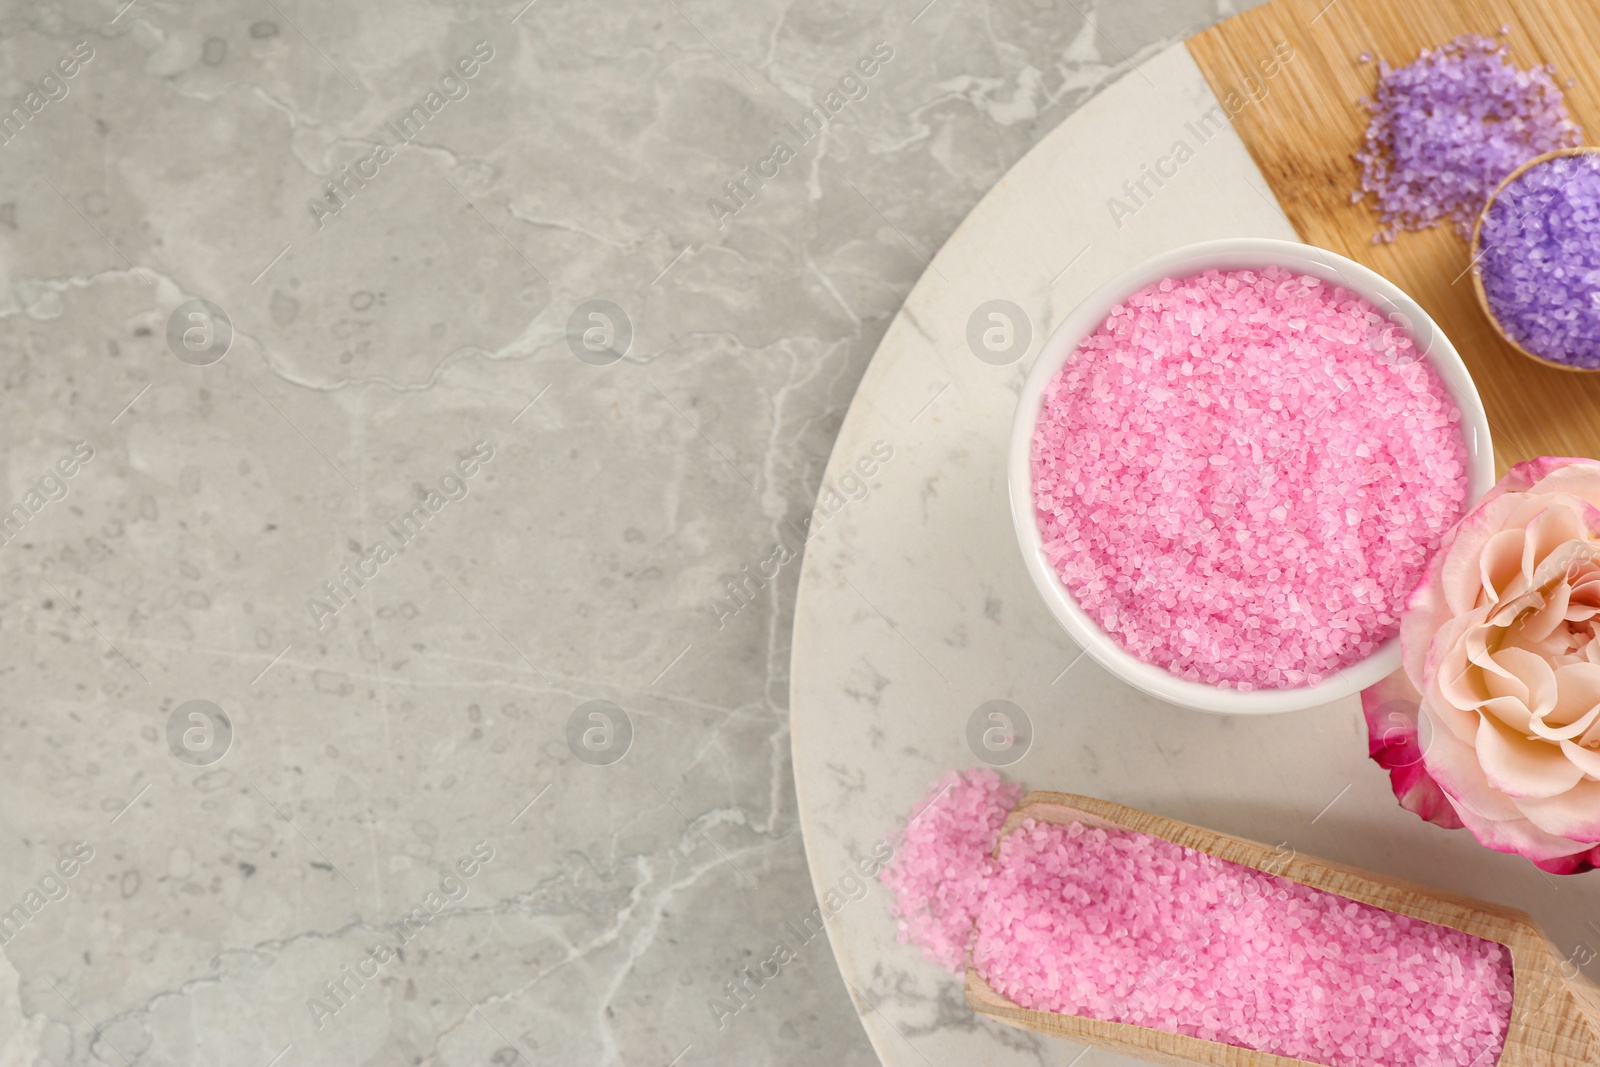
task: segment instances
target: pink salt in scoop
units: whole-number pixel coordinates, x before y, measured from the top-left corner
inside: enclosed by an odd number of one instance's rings
[[[1146,1027],[1334,1067],[1454,1067],[1459,1063],[1493,1063],[1505,1039],[1512,1001],[1511,954],[1498,943],[1364,904],[1137,832],[1028,820],[1005,838],[976,925],[971,964],[993,991],[1026,1008]]]
[[[1325,1067],[1525,1067],[1600,1063],[1600,992],[1563,959],[1525,913],[1309,858],[1095,799],[1057,793],[1029,793],[1005,819],[968,936],[967,1001],[973,1009],[997,1021],[1161,1062],[1229,1065],[1321,1064]],[[940,869],[971,876],[977,823],[962,832],[923,833],[895,857],[899,877],[887,873],[900,912],[912,912],[939,896]],[[952,799],[952,812],[988,810],[1002,787],[991,775],[944,779],[929,796],[935,806]],[[955,931],[945,928],[940,946],[948,946]]]
[[[1125,651],[1184,680],[1241,690],[1309,687],[1369,656],[1397,632],[1400,609],[1440,539],[1467,505],[1467,456],[1458,409],[1424,353],[1365,298],[1312,276],[1269,265],[1163,279],[1114,306],[1045,388],[1031,448],[1033,501],[1046,560],[1085,613]]]

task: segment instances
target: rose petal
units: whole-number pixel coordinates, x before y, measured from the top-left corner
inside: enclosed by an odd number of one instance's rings
[[[1600,466],[1591,459],[1563,458],[1551,457],[1518,465],[1530,469],[1517,475],[1519,480],[1527,478],[1526,486],[1529,491],[1548,493],[1567,493],[1580,498],[1594,506],[1600,507]],[[1543,464],[1542,469],[1534,470],[1534,464]],[[1511,479],[1513,474],[1509,473],[1504,481]]]
[[[1512,698],[1526,705],[1531,702],[1531,694],[1529,685],[1504,665],[1499,664],[1490,657],[1490,662],[1494,664],[1491,670],[1487,665],[1482,675],[1483,688],[1491,698]],[[1463,703],[1456,706],[1468,706]]]
[[[1479,608],[1470,615],[1449,620],[1439,631],[1425,666],[1427,702],[1434,711],[1438,721],[1464,742],[1471,744],[1478,729],[1476,709],[1485,696],[1484,683],[1480,676],[1486,673],[1498,673],[1526,688],[1508,669],[1494,662],[1483,639],[1481,617],[1487,609]],[[1474,656],[1482,671],[1473,670],[1468,656]]]
[[[1445,729],[1435,728],[1425,743],[1424,762],[1431,776],[1451,800],[1458,813],[1464,809],[1473,812],[1480,820],[1493,821],[1526,819],[1511,798],[1493,788],[1488,782],[1473,745],[1461,741]],[[1431,709],[1425,706],[1422,715],[1431,715]]]
[[[1596,704],[1571,723],[1563,725],[1559,724],[1552,725],[1555,713],[1542,720],[1531,717],[1528,726],[1524,732],[1548,741],[1566,741],[1583,735],[1600,717],[1600,704]],[[1600,669],[1600,665],[1587,663],[1573,665]],[[1515,722],[1506,722],[1511,728],[1518,729]],[[1504,717],[1496,715],[1504,721]]]
[[[1554,707],[1540,722],[1536,722],[1532,732],[1554,740],[1574,738],[1584,733],[1600,712],[1600,665],[1585,662],[1561,665],[1554,670],[1557,688],[1557,699]]]
[[[1600,845],[1593,849],[1569,855],[1547,860],[1529,859],[1535,866],[1551,874],[1564,875],[1585,873],[1600,864]]]
[[[1572,601],[1588,606],[1600,605],[1600,561],[1592,561],[1587,564],[1577,568],[1569,582],[1573,590]]]
[[[1557,581],[1570,582],[1583,570],[1592,566],[1597,556],[1597,547],[1591,540],[1573,539],[1554,545],[1539,559],[1531,573],[1532,586],[1543,588]],[[1528,549],[1525,543],[1525,558]]]
[[[1525,532],[1521,529],[1513,528],[1499,531],[1488,539],[1483,548],[1479,562],[1480,578],[1485,597],[1492,601],[1502,600],[1502,592],[1521,569]]]
[[[1576,786],[1558,795],[1545,798],[1521,798],[1516,802],[1518,807],[1534,825],[1551,834],[1588,844],[1600,843],[1600,781],[1580,781]]]
[[[1517,626],[1519,644],[1542,642],[1549,638],[1566,619],[1571,590],[1565,582],[1557,584],[1550,589],[1541,606],[1520,621]]]
[[[1486,621],[1490,625],[1497,628],[1510,627],[1522,613],[1541,609],[1547,603],[1543,594],[1538,588],[1531,588],[1515,596],[1495,603],[1488,613]]]
[[[1560,746],[1564,756],[1582,771],[1587,776],[1600,779],[1600,752],[1590,745],[1562,739]]]
[[[1513,696],[1504,696],[1483,701],[1480,710],[1493,715],[1509,728],[1520,734],[1528,734],[1532,731],[1534,720],[1524,701]]]
[[[1441,599],[1444,612],[1451,616],[1460,616],[1478,605],[1482,590],[1482,579],[1478,561],[1485,545],[1498,531],[1518,524],[1510,521],[1529,499],[1521,494],[1509,494],[1480,504],[1456,526],[1447,546],[1442,546],[1435,557],[1438,567],[1432,568],[1407,605],[1408,612],[1422,606],[1437,611],[1433,598]],[[1417,603],[1418,596],[1425,588],[1431,591],[1424,603]]]
[[[1489,786],[1470,746],[1464,745],[1446,732],[1438,731],[1430,740],[1425,757],[1430,772],[1448,797],[1458,817],[1479,842],[1496,851],[1521,854],[1542,867],[1548,862],[1558,863],[1573,854],[1587,852],[1588,844],[1551,834],[1532,823],[1512,799],[1496,791]],[[1589,869],[1585,865],[1573,864],[1570,871]]]
[[[1504,647],[1492,655],[1493,661],[1513,674],[1527,689],[1526,703],[1534,716],[1541,717],[1548,714],[1555,706],[1557,695],[1556,675],[1547,660],[1524,649],[1513,647]]]
[[[1482,845],[1496,851],[1524,856],[1540,868],[1556,874],[1580,873],[1593,868],[1595,852],[1588,844],[1549,833],[1525,817],[1494,820],[1487,819],[1456,802],[1457,813],[1464,825]]]
[[[1489,785],[1513,798],[1554,796],[1572,788],[1583,778],[1583,772],[1564,756],[1558,747],[1542,741],[1532,741],[1510,729],[1493,716],[1483,714],[1476,741],[1476,753]]]
[[[1585,535],[1584,523],[1572,509],[1566,506],[1560,497],[1545,497],[1546,507],[1527,524],[1524,545],[1525,568],[1531,576],[1534,569],[1526,566],[1527,560],[1542,561],[1548,557],[1560,546],[1573,542],[1580,542]]]
[[[1363,711],[1368,725],[1370,758],[1389,771],[1392,788],[1401,806],[1424,819],[1449,829],[1460,828],[1463,824],[1446,795],[1426,770],[1419,732],[1419,697],[1401,669],[1362,692]]]
[[[1501,649],[1510,648],[1520,649],[1550,663],[1567,663],[1573,650],[1574,638],[1572,630],[1557,619],[1556,624],[1548,633],[1540,636],[1534,628],[1538,619],[1554,617],[1550,602],[1537,594],[1530,594],[1536,597],[1531,609],[1505,628],[1495,630],[1489,640],[1496,642]]]

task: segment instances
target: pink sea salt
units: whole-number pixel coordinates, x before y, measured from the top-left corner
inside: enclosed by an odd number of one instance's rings
[[[1033,495],[1046,557],[1081,608],[1129,653],[1187,680],[1242,689],[1305,687],[1366,656],[1397,632],[1400,610],[1444,532],[1460,517],[1466,503],[1466,457],[1458,410],[1412,338],[1359,296],[1315,278],[1271,267],[1164,279],[1117,305],[1046,387],[1033,442]]]
[[[1375,95],[1362,101],[1371,114],[1363,146],[1354,157],[1362,166],[1361,188],[1352,195],[1353,202],[1372,194],[1384,225],[1373,241],[1393,241],[1399,229],[1418,230],[1449,219],[1463,238],[1468,237],[1475,220],[1496,185],[1520,165],[1542,153],[1578,144],[1582,130],[1570,119],[1551,65],[1522,70],[1511,61],[1504,45],[1490,38],[1467,34],[1434,49],[1424,49],[1413,63],[1396,69],[1381,61]]]
[[[1460,1067],[1496,1063],[1509,1023],[1513,986],[1510,952],[1499,944],[1349,900],[1138,833],[1029,821],[1007,837],[978,912],[971,962],[994,989],[1025,1007],[1143,1026],[1335,1067]]]
[[[979,769],[963,772],[952,770],[932,786],[925,800],[914,809],[892,862],[879,877],[893,893],[892,913],[898,920],[899,941],[920,945],[926,958],[955,973],[963,969],[975,917],[985,887],[996,869],[991,855],[1003,822],[1021,794],[1020,786],[1003,783],[993,770]]]

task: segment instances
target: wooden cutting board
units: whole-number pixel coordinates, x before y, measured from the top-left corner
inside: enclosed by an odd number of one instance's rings
[[[1374,90],[1378,65],[1356,59],[1365,50],[1397,66],[1412,62],[1421,48],[1435,46],[1467,31],[1495,37],[1502,25],[1510,27],[1505,39],[1518,66],[1553,63],[1573,118],[1584,128],[1586,143],[1600,143],[1600,0],[1275,0],[1226,21],[1188,40],[1188,49],[1220,100],[1242,88],[1280,41],[1293,46],[1294,55],[1267,84],[1266,97],[1239,110],[1233,124],[1302,240],[1339,252],[1385,275],[1416,298],[1454,342],[1475,380],[1487,410],[1499,470],[1537,455],[1600,456],[1600,372],[1579,374],[1540,365],[1514,351],[1497,336],[1474,296],[1468,246],[1448,224],[1418,232],[1402,232],[1392,245],[1371,242],[1381,223],[1369,199],[1351,205],[1350,193],[1359,187],[1359,167],[1352,157],[1362,140],[1369,113],[1357,102]]]

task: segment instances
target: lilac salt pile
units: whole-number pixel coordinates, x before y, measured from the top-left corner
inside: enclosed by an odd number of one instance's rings
[[[1371,115],[1363,147],[1354,156],[1362,167],[1361,189],[1352,195],[1354,202],[1374,194],[1384,227],[1373,240],[1393,241],[1399,229],[1424,229],[1448,218],[1465,239],[1492,191],[1513,170],[1539,154],[1578,144],[1582,131],[1570,119],[1552,67],[1517,68],[1503,45],[1485,36],[1464,35],[1436,49],[1424,49],[1413,63],[1396,69],[1381,61],[1376,93],[1364,101]]]
[[[987,884],[995,872],[992,851],[1006,817],[1021,795],[1021,787],[1002,782],[993,770],[977,769],[965,772],[952,770],[932,786],[926,799],[913,810],[892,863],[879,877],[893,893],[892,913],[898,920],[899,941],[922,946],[925,957],[954,973],[963,970],[975,916]]]
[[[1461,1067],[1496,1063],[1509,1023],[1513,987],[1509,952],[1497,943],[1358,903],[1137,833],[1036,823],[1030,820],[1007,837],[979,913],[972,962],[993,988],[1025,1007],[1147,1027],[1337,1067]]]
[[[1457,408],[1411,339],[1359,296],[1313,277],[1271,267],[1162,280],[1117,305],[1046,387],[1033,445],[1034,500],[1046,558],[1083,610],[1127,652],[1187,680],[1242,690],[1310,686],[1368,655],[1397,632],[1400,610],[1444,532],[1458,519],[1466,502],[1465,455]]]
[[[1485,217],[1480,236],[1479,270],[1490,307],[1505,333],[1528,351],[1546,359],[1588,369],[1600,368],[1600,153],[1557,157],[1530,168],[1500,191]]]

